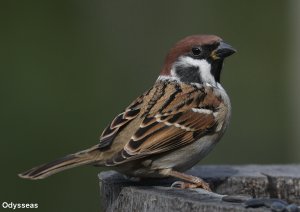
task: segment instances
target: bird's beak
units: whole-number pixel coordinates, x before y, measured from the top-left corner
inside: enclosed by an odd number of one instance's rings
[[[221,41],[219,45],[216,50],[215,50],[211,53],[211,57],[215,60],[219,59],[223,59],[235,53],[236,51],[233,47],[226,43]]]

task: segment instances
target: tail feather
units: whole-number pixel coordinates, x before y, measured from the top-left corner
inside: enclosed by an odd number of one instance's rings
[[[95,154],[91,154],[91,150],[88,150],[73,154],[71,154],[51,162],[33,168],[18,175],[19,177],[32,180],[43,179],[54,174],[65,170],[83,165],[97,163],[95,162],[99,161],[99,157],[95,157]],[[92,150],[94,152],[95,149]]]

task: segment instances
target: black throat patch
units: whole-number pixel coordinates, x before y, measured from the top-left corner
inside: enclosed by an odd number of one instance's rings
[[[211,63],[211,73],[214,77],[216,81],[216,82],[220,83],[220,77],[223,64],[223,59],[219,59],[219,60],[212,62]]]

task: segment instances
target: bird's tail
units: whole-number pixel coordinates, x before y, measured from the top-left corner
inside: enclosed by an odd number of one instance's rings
[[[72,154],[66,156],[51,162],[33,168],[18,175],[19,177],[32,180],[43,179],[56,173],[72,168],[77,167],[82,165],[99,163],[101,160],[101,153],[98,148],[97,146],[92,147],[92,148]]]

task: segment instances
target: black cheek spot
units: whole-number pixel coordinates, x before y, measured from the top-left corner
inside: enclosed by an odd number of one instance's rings
[[[179,66],[175,68],[175,72],[178,77],[180,78],[181,82],[192,83],[202,83],[202,81],[199,72],[199,67],[195,66],[189,66],[187,67]]]

